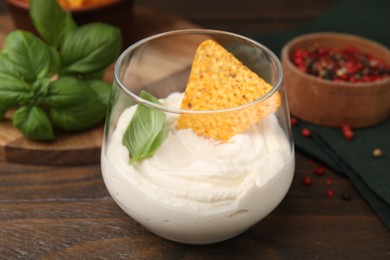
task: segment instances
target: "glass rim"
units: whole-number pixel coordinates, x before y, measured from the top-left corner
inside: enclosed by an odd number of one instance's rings
[[[153,35],[140,40],[134,43],[125,49],[118,58],[115,64],[114,71],[114,79],[121,89],[123,91],[134,99],[140,104],[147,106],[151,108],[171,113],[180,114],[186,113],[187,114],[201,114],[220,113],[244,109],[258,103],[262,102],[274,94],[278,90],[280,89],[283,81],[283,69],[280,61],[273,51],[264,45],[254,40],[242,35],[226,31],[209,29],[181,29],[179,30],[173,30]],[[212,35],[225,35],[241,39],[251,43],[263,50],[268,54],[276,65],[278,71],[277,75],[277,79],[270,90],[264,95],[259,98],[247,103],[237,106],[222,109],[206,110],[194,110],[168,107],[161,104],[157,104],[144,99],[138,95],[129,90],[120,79],[120,70],[122,62],[127,57],[130,52],[147,42],[164,37],[178,35],[183,35],[185,34],[202,34],[211,36]]]

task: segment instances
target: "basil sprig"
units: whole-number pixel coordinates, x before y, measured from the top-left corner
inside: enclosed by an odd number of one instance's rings
[[[122,143],[128,148],[131,163],[142,160],[153,155],[162,142],[164,137],[164,124],[166,116],[164,112],[154,109],[142,104],[139,104],[123,136]],[[149,93],[141,90],[140,97],[144,99],[157,104],[161,104],[158,100]]]
[[[81,26],[77,26],[71,14],[63,10],[56,0],[30,0],[30,16],[40,37],[28,32],[16,30],[8,34],[5,39],[5,46],[0,52],[0,119],[3,119],[6,112],[11,109],[15,110],[12,115],[13,125],[29,138],[41,141],[48,141],[55,139],[54,128],[69,131],[83,130],[93,126],[100,122],[105,116],[111,85],[103,81],[104,70],[117,58],[121,50],[121,35],[119,29],[103,23],[92,23]]]

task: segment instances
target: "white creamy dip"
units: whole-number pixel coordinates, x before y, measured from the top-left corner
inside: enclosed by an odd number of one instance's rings
[[[127,149],[122,143],[122,137],[137,106],[133,106],[125,110],[120,117],[116,128],[110,139],[103,144],[101,161],[103,177],[108,190],[114,199],[124,211],[151,231],[163,237],[180,242],[202,244],[220,241],[234,236],[244,231],[271,212],[280,202],[287,192],[292,180],[294,169],[294,153],[284,132],[280,127],[275,115],[269,115],[247,131],[234,136],[226,143],[218,144],[198,136],[190,130],[175,130],[176,114],[167,114],[166,124],[167,134],[162,144],[153,156],[131,166]],[[184,94],[175,93],[160,102],[170,107],[179,107]]]

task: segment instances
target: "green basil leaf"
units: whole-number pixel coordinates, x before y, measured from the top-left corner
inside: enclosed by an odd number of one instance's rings
[[[83,74],[83,79],[86,80],[103,80],[106,72],[106,68],[104,69],[99,71],[95,71],[91,73],[87,74]]]
[[[60,64],[60,59],[58,51],[53,47],[51,46],[49,46],[50,54],[50,62],[49,73],[53,74],[57,74],[61,65]]]
[[[100,71],[112,64],[118,56],[121,50],[121,35],[119,29],[109,25],[100,23],[92,23],[80,27],[67,34],[64,40],[60,53],[61,64],[63,68],[62,74],[88,74]]]
[[[89,98],[88,100],[81,104],[76,105],[71,107],[59,109],[51,108],[50,111],[50,118],[54,125],[59,128],[66,131],[75,131],[87,129],[95,125],[96,125],[104,119],[106,111],[106,107],[97,99],[93,99]]]
[[[71,107],[83,103],[87,100],[92,96],[93,99],[97,99],[95,92],[90,89],[86,83],[73,77],[64,77],[52,82],[45,99],[45,102],[50,106],[48,107],[59,109]]]
[[[21,80],[14,78],[4,77],[0,76],[0,104],[4,105],[5,104],[9,105],[7,106],[12,106],[27,102],[33,97],[33,92],[31,86],[27,83]]]
[[[64,32],[64,36],[70,32],[78,27],[70,12],[66,12],[65,25],[64,29],[63,27]]]
[[[20,76],[14,65],[10,59],[4,54],[0,53],[0,77],[5,78],[5,77],[12,78],[19,78]]]
[[[31,33],[17,30],[9,33],[5,39],[5,46],[6,46],[3,50],[8,57],[14,65],[16,72],[20,75],[27,81],[32,82],[37,79],[45,77],[48,74],[51,62],[50,59],[50,50],[48,46],[41,40],[35,36]]]
[[[111,90],[111,84],[106,83],[105,81],[99,80],[92,80],[86,82],[89,87],[93,90],[98,97],[101,102],[107,106],[108,106],[109,99]]]
[[[52,46],[56,47],[60,44],[62,39],[67,32],[76,27],[72,17],[69,12],[65,12],[57,2],[53,0],[30,0],[30,9],[29,13],[32,20],[36,29],[45,41]]]
[[[12,117],[13,125],[18,129],[26,136],[34,140],[41,141],[49,141],[54,139],[54,135],[52,126],[46,114],[40,107],[36,106],[28,107],[30,106],[23,106],[14,112]]]
[[[132,163],[136,161],[141,160],[148,157],[152,156],[161,144],[165,135],[164,132],[165,131],[160,131],[152,143],[148,144],[148,149],[141,150],[142,152],[133,158],[131,158],[130,162]]]
[[[11,108],[17,106],[22,103],[25,103],[33,97],[33,93],[29,84],[21,80],[20,76],[11,60],[4,54],[0,53],[0,121],[4,118],[5,113]]]
[[[34,98],[29,104],[35,105],[39,105],[44,98],[48,95],[49,89],[51,85],[50,82],[51,82],[50,78],[44,78],[38,80],[33,83],[32,88],[34,94]]]
[[[128,148],[131,163],[144,159],[152,155],[162,143],[164,136],[163,129],[164,131],[164,124],[166,116],[164,112],[156,110],[141,104],[139,104],[122,138],[122,143]],[[153,103],[160,104],[157,98],[154,97],[146,91],[141,91],[140,97]]]
[[[106,113],[106,105],[101,102],[97,94],[84,82],[72,77],[65,77],[53,82],[45,99],[45,102],[49,105],[50,109],[49,117],[53,124],[62,130],[71,131],[83,130],[93,126],[102,121]]]

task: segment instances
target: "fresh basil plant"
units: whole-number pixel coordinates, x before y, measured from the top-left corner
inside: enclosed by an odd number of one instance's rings
[[[36,36],[31,33],[20,30],[13,31],[5,37],[5,46],[0,52],[0,119],[4,118],[5,113],[11,109],[15,110],[12,115],[13,125],[29,138],[40,141],[47,141],[54,140],[54,128],[69,131],[75,131],[89,128],[100,122],[105,116],[111,85],[103,81],[104,70],[115,61],[121,50],[121,34],[118,28],[102,23],[92,23],[82,26],[77,26],[70,13],[63,10],[55,0],[30,0],[30,16],[36,29],[41,37]]]

